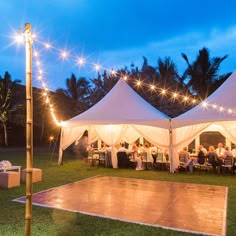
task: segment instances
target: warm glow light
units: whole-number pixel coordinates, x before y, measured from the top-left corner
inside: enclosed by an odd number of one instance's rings
[[[172,92],[167,88],[161,88],[153,84],[147,83],[140,78],[140,80],[136,80],[136,84],[139,88],[142,84],[146,86],[152,91],[156,90],[157,93],[157,91],[164,96],[165,95],[169,95],[172,97],[172,101],[178,97],[182,99],[178,102],[180,102],[184,103],[188,101],[194,104],[201,102],[199,100],[189,96],[184,95],[179,91]],[[43,96],[45,96],[45,101],[48,105],[50,109],[51,113],[51,116],[53,120],[57,125],[61,125],[61,121],[59,123],[54,113],[54,111],[53,106],[50,101],[50,97],[48,95],[48,89],[43,77],[44,77],[43,68],[41,68],[43,63],[37,58],[36,63],[38,67],[38,73],[37,77],[38,79],[41,83],[44,88],[45,92],[44,91]],[[76,60],[76,64],[80,65],[84,65],[87,61],[82,57],[72,56],[74,55],[69,55],[69,51],[62,50],[58,48],[56,48],[51,44],[47,42],[47,43],[40,42],[39,40],[36,40],[37,43],[41,43],[42,46],[48,49],[51,48],[58,52],[60,52],[60,57],[64,59],[70,57],[70,58],[74,58]],[[216,109],[217,107],[217,111],[224,111],[224,110],[230,114],[234,111],[231,109],[220,107],[215,104],[207,104],[206,102],[202,102],[202,106],[206,108],[206,107],[210,107]],[[124,76],[113,69],[110,70],[110,75],[115,75],[119,76],[125,80],[127,82],[128,78],[125,74]],[[98,71],[102,69],[109,71],[109,69],[104,68],[100,65],[89,62],[88,63],[88,64],[93,65],[95,70]],[[20,42],[24,42],[24,36],[22,32],[20,33],[22,34],[18,34],[16,38],[18,38]],[[39,57],[39,53],[35,50],[33,55],[36,57]],[[32,39],[36,37],[35,35],[32,35]]]
[[[177,98],[178,94],[177,93],[173,93],[173,97],[176,98]]]
[[[164,89],[162,89],[161,94],[164,94],[162,95],[166,94],[166,90]]]
[[[66,58],[68,57],[68,53],[66,51],[62,51],[61,53],[61,57],[65,59]]]
[[[184,96],[184,101],[188,101],[189,98],[186,96]]]
[[[79,60],[77,62],[79,65],[83,65],[85,62],[85,60],[81,57],[77,59]]]
[[[37,37],[37,36],[34,32],[31,36],[33,40],[34,38],[34,41]]]
[[[49,49],[49,48],[53,47],[48,43],[45,43],[45,48]]]
[[[137,81],[137,85],[140,86],[141,86],[141,81]]]
[[[22,44],[24,41],[24,34],[21,32],[17,33],[16,33],[14,37],[13,37],[15,42],[19,44]]]
[[[54,139],[54,136],[50,136],[49,139],[51,141],[55,140]]]
[[[202,105],[205,109],[208,105],[207,102],[203,102]]]
[[[115,76],[114,75],[116,74],[115,70],[111,69],[111,73],[110,71],[111,75]]]
[[[151,85],[151,90],[155,90],[155,86],[153,85]]]
[[[100,67],[100,65],[99,64],[95,64],[95,70],[98,71],[99,71]]]
[[[39,56],[39,53],[36,51],[34,51],[34,56],[37,57]]]

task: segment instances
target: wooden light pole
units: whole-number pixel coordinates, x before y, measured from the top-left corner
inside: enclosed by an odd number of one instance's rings
[[[26,236],[30,236],[31,234],[32,212],[32,194],[33,190],[32,179],[33,157],[33,108],[32,85],[32,42],[31,25],[28,23],[26,23],[24,32],[25,36],[26,68],[26,194],[25,217],[25,234]]]

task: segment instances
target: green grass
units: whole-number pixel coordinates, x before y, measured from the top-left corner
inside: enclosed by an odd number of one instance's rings
[[[229,190],[228,201],[227,224],[227,236],[236,235],[236,176],[227,175],[223,176],[219,175],[198,173],[193,175],[183,173],[177,174],[172,174],[162,171],[137,171],[129,169],[110,169],[101,167],[97,168],[89,169],[85,167],[83,161],[75,159],[71,153],[67,152],[64,158],[64,163],[61,167],[56,165],[57,158],[55,154],[51,163],[51,154],[45,150],[34,150],[34,167],[43,168],[43,181],[39,183],[34,184],[33,191],[38,192],[46,189],[98,175],[114,176],[176,182],[182,182],[228,186]],[[160,228],[141,225],[112,220],[59,210],[33,206],[32,235],[64,236],[65,235],[99,235],[103,236],[108,235],[163,235],[173,236],[184,235],[192,235],[192,234],[167,230]],[[13,202],[11,200],[25,195],[25,183],[19,187],[8,189],[0,188],[0,236],[11,235],[24,235],[24,214],[25,208],[24,204]],[[15,165],[20,165],[25,169],[25,152],[22,150],[0,150],[0,160],[9,160]]]

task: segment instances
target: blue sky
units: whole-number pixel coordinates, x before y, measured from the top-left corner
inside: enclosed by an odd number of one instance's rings
[[[70,50],[71,54],[79,56],[83,54],[89,62],[100,63],[106,68],[113,68],[117,69],[131,64],[140,65],[142,61],[142,56],[147,57],[150,64],[155,66],[158,58],[171,57],[176,64],[180,74],[185,67],[185,63],[181,56],[182,52],[186,53],[191,61],[195,59],[199,49],[205,46],[210,49],[210,56],[223,56],[227,54],[228,58],[222,63],[221,69],[222,73],[233,71],[236,67],[236,29],[235,12],[236,2],[231,0],[225,1],[200,0],[196,1],[176,0],[167,0],[163,1],[155,0],[140,1],[130,0],[52,0],[45,1],[30,0],[11,0],[0,2],[1,13],[0,18],[1,25],[0,42],[0,73],[3,77],[4,71],[9,71],[13,79],[21,79],[24,84],[25,76],[24,46],[10,45],[12,41],[9,37],[16,30],[23,27],[26,22],[31,23],[33,29],[44,42],[48,41],[58,48]],[[54,90],[60,87],[65,87],[65,79],[71,76],[72,71],[77,76],[96,76],[89,64],[82,69],[76,66],[73,58],[66,61],[59,60],[57,53],[52,50],[43,57],[49,89]],[[34,86],[40,87],[39,83],[34,80]]]

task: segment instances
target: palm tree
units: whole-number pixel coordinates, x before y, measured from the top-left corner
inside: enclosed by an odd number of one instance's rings
[[[0,75],[0,118],[1,126],[3,127],[4,141],[4,145],[7,146],[8,146],[7,124],[10,119],[11,119],[11,115],[15,112],[20,108],[20,104],[14,102],[14,95],[13,91],[16,84],[20,82],[19,80],[12,81],[11,78],[10,74],[7,71],[4,75],[4,77],[3,79]]]
[[[185,72],[187,79],[187,85],[193,92],[197,94],[203,99],[207,97],[212,91],[211,87],[216,83],[219,79],[218,72],[221,64],[227,57],[227,55],[226,55],[222,57],[216,57],[210,58],[209,50],[208,49],[204,47],[203,49],[199,50],[199,55],[198,53],[196,60],[191,64],[189,61],[188,57],[183,52],[182,55],[183,59],[185,60],[187,64],[187,68]]]
[[[102,99],[113,87],[117,82],[118,81],[118,77],[114,75],[108,75],[106,71],[104,71],[102,75],[99,73],[98,72],[97,78],[90,79],[93,84],[93,87],[90,94],[90,106],[94,105],[96,103]],[[119,71],[118,74],[120,73]]]
[[[163,61],[161,58],[158,59],[157,64],[157,70],[159,74],[159,76],[164,84],[165,85],[167,84],[169,88],[175,86],[176,86],[179,81],[178,71],[176,65],[171,59],[170,57],[166,57]]]
[[[82,77],[81,77],[77,79],[75,75],[72,72],[71,78],[67,78],[66,81],[66,88],[68,89],[57,89],[56,92],[58,94],[64,94],[65,96],[70,98],[77,102],[77,105],[78,113],[83,111],[87,109],[88,105],[88,99],[90,87],[89,81],[86,78]]]

